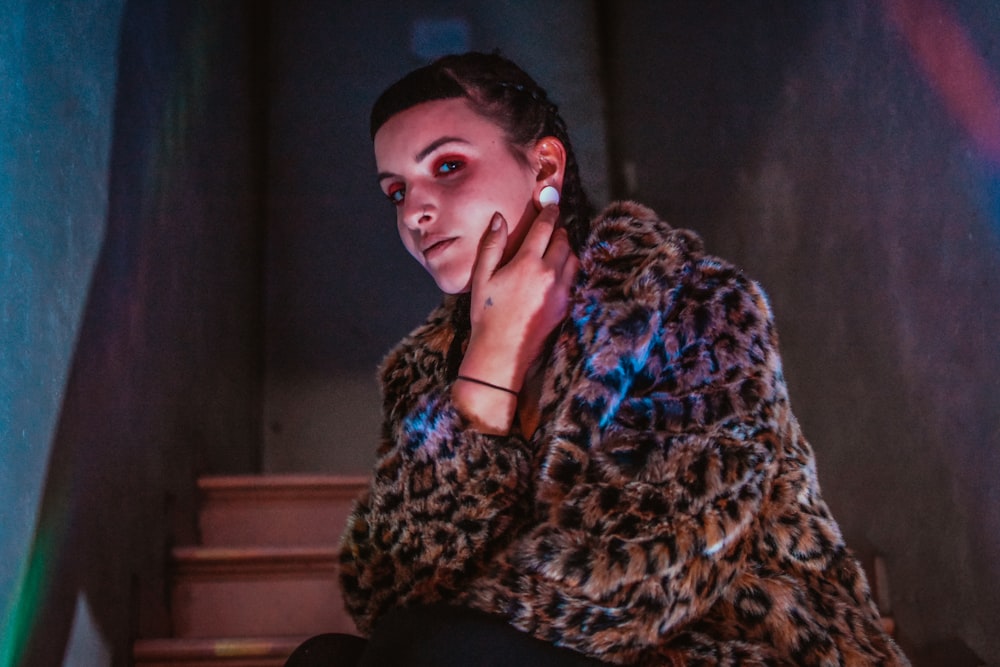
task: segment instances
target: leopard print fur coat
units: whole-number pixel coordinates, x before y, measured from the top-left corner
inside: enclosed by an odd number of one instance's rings
[[[449,398],[468,333],[468,298],[450,297],[388,355],[381,370],[385,420],[371,488],[357,501],[343,538],[340,562],[343,597],[362,634],[390,607],[439,600],[499,615],[527,633],[617,665],[906,665],[906,659],[882,629],[864,576],[820,495],[813,454],[790,410],[769,306],[760,288],[728,263],[704,254],[697,235],[672,228],[637,203],[618,203],[599,215],[580,254],[581,268],[568,316],[549,353],[542,397],[542,423],[532,437],[483,435],[470,429]]]

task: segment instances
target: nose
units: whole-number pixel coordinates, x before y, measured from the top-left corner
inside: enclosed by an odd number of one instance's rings
[[[411,192],[408,192],[401,211],[402,221],[406,227],[416,230],[425,226],[433,220],[436,212],[434,206],[424,198],[413,197]]]

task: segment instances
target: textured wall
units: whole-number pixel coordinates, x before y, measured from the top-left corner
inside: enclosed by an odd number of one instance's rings
[[[275,7],[272,22],[268,243],[267,344],[268,355],[264,469],[367,473],[372,463],[380,418],[374,368],[391,346],[422,319],[441,298],[434,283],[403,249],[395,229],[394,212],[378,190],[368,130],[368,112],[377,95],[392,82],[441,51],[467,48],[500,51],[529,68],[565,111],[596,199],[605,199],[605,142],[598,79],[598,55],[593,47],[595,17],[588,4],[570,0],[548,3],[544,12],[533,2],[382,2],[350,3],[289,2]]]
[[[5,3],[0,23],[2,70],[0,211],[4,211],[0,269],[3,287],[0,371],[3,375],[0,498],[2,665],[126,664],[129,640],[135,632],[164,633],[164,558],[170,543],[192,538],[193,475],[210,469],[253,470],[258,463],[262,236],[257,223],[262,151],[258,97],[251,83],[253,28],[240,3],[163,2],[148,0],[122,3]]]
[[[863,553],[884,553],[901,640],[924,665],[939,645],[957,639],[992,664],[1000,662],[1000,427],[1000,47],[1000,7],[995,2],[967,0],[950,9],[928,1],[851,2],[778,3],[750,2],[720,13],[718,3],[678,5],[665,15],[657,2],[627,2],[615,16],[611,132],[617,185],[679,224],[700,230],[712,250],[739,262],[769,290],[776,313],[793,406],[817,452],[821,484],[850,544]],[[953,652],[939,664],[962,664]]]
[[[0,665],[13,660],[13,638],[20,620],[16,606],[21,578],[25,574],[40,504],[52,439],[57,428],[60,406],[84,309],[89,284],[107,218],[107,182],[117,62],[115,57],[121,2],[109,0],[80,11],[58,6],[40,10],[26,1],[0,4],[0,298],[0,592]]]

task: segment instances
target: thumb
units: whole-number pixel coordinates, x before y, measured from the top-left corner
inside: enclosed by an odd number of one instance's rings
[[[482,237],[479,250],[473,272],[473,287],[489,280],[493,275],[500,263],[506,246],[508,233],[506,221],[500,213],[496,212],[491,219],[490,224]]]

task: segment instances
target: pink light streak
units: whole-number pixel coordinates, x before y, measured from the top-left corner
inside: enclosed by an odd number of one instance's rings
[[[1000,167],[1000,87],[988,64],[976,51],[975,45],[959,20],[950,10],[937,0],[882,0],[887,19],[898,29],[908,45],[912,57],[941,98],[946,108],[983,156]]]

